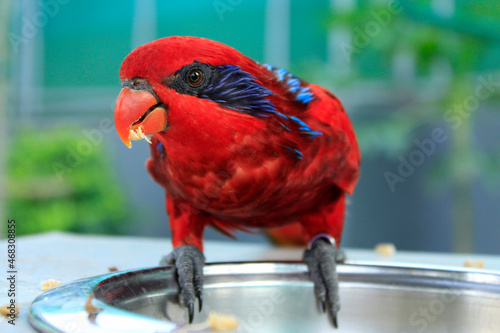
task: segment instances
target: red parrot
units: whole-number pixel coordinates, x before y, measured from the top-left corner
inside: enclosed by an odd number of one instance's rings
[[[295,234],[293,242],[309,243],[303,257],[315,286],[315,294],[324,311],[328,310],[333,325],[337,327],[337,313],[339,306],[336,264],[340,257],[339,245],[343,227],[346,194],[352,194],[359,176],[360,152],[352,125],[340,101],[327,89],[304,81],[283,69],[256,62],[227,45],[207,39],[194,37],[167,37],[143,45],[132,51],[123,61],[120,71],[122,86],[115,108],[115,124],[119,137],[130,148],[131,140],[150,139],[151,158],[145,163],[148,173],[166,190],[166,206],[172,233],[174,250],[164,261],[175,265],[184,305],[192,322],[196,298],[201,311],[204,256],[202,247],[203,229],[209,225],[231,236],[233,230],[253,228],[277,228],[270,232],[276,240],[286,241],[282,235]]]

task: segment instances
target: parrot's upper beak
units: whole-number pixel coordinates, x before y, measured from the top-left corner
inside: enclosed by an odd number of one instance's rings
[[[156,97],[150,92],[143,90],[134,90],[124,87],[118,96],[115,108],[115,124],[117,132],[121,140],[131,149],[131,140],[137,140],[144,139],[149,140],[145,135],[153,134],[164,130],[167,125],[167,113],[166,106],[158,102]]]

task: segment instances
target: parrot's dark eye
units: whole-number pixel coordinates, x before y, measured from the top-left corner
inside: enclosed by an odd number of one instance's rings
[[[187,80],[190,85],[196,86],[200,84],[202,82],[203,78],[203,74],[201,70],[197,68],[192,68],[194,69],[189,70],[187,74],[186,75]]]
[[[172,75],[163,79],[163,85],[164,84],[180,93],[193,95],[196,96],[202,95],[212,79],[212,75],[215,70],[213,66],[195,61],[194,62],[181,68]]]

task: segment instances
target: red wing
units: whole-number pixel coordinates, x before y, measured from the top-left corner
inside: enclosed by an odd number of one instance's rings
[[[310,85],[310,86],[318,100],[311,103],[311,107],[307,110],[310,116],[310,126],[322,131],[325,136],[320,143],[321,147],[318,152],[316,159],[328,161],[328,172],[334,184],[349,194],[353,192],[359,176],[360,161],[361,159],[360,152],[356,137],[350,121],[340,101],[329,91],[317,85]]]

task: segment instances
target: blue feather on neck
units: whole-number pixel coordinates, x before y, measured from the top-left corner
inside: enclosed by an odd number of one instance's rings
[[[295,100],[303,104],[307,104],[313,100],[314,96],[310,88],[304,85],[302,81],[294,75],[290,73],[284,69],[275,67],[269,64],[261,64],[276,75],[277,80],[286,86],[288,91],[294,95]]]
[[[227,65],[225,66],[217,66],[215,71],[212,76],[211,80],[207,86],[199,97],[209,99],[218,103],[228,108],[256,116],[265,116],[266,113],[276,113],[276,107],[266,97],[274,93],[265,87],[258,83],[252,75],[240,69],[239,66]]]

